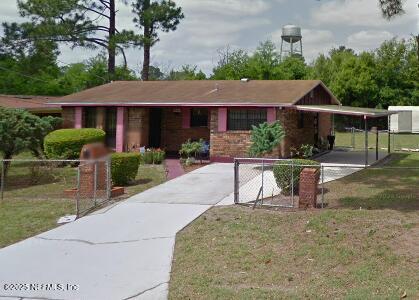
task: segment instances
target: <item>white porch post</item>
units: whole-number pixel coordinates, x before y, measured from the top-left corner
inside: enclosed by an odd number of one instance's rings
[[[368,126],[367,117],[368,116],[364,115],[364,122],[365,138],[365,166],[368,166]]]

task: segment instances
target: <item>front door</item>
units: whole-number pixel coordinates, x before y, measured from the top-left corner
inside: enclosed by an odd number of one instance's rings
[[[106,145],[111,148],[115,148],[116,146],[116,108],[110,107],[106,109],[105,123],[106,141]]]
[[[160,108],[151,108],[150,111],[149,132],[149,147],[152,148],[159,148],[161,145],[161,129],[162,113],[162,109]]]

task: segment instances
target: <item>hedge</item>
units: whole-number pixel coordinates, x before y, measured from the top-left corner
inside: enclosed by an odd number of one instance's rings
[[[134,180],[138,172],[138,168],[140,163],[141,157],[140,153],[113,153],[111,156],[111,169],[112,181],[114,185],[118,185],[123,186],[128,184]]]
[[[76,159],[80,157],[80,153],[82,148],[85,144],[100,142],[104,142],[105,138],[105,133],[102,129],[86,128],[80,129],[62,129],[56,130],[50,133],[45,137],[44,142],[44,150],[47,157],[51,159]]]
[[[281,190],[282,194],[286,195],[290,195],[292,188],[297,195],[299,186],[300,176],[301,171],[308,166],[313,166],[317,168],[321,165],[317,162],[312,160],[302,159],[293,159],[291,160],[286,160],[277,162],[273,167],[273,171],[276,182],[278,186]]]

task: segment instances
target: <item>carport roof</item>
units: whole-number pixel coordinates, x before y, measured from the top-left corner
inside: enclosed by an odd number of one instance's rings
[[[390,111],[382,109],[369,108],[357,107],[346,106],[334,105],[295,105],[296,109],[302,111],[322,112],[338,114],[345,115],[359,116],[363,116],[371,118],[374,118],[386,116],[397,113],[396,111]]]

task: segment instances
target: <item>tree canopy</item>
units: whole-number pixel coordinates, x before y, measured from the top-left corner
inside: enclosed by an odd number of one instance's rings
[[[29,149],[32,153],[38,157],[42,155],[43,151],[43,138],[59,124],[60,120],[59,118],[49,117],[41,118],[30,113],[25,110],[17,109],[9,109],[0,107],[0,152],[4,159],[9,159],[23,151]],[[7,171],[7,163],[4,170]]]

